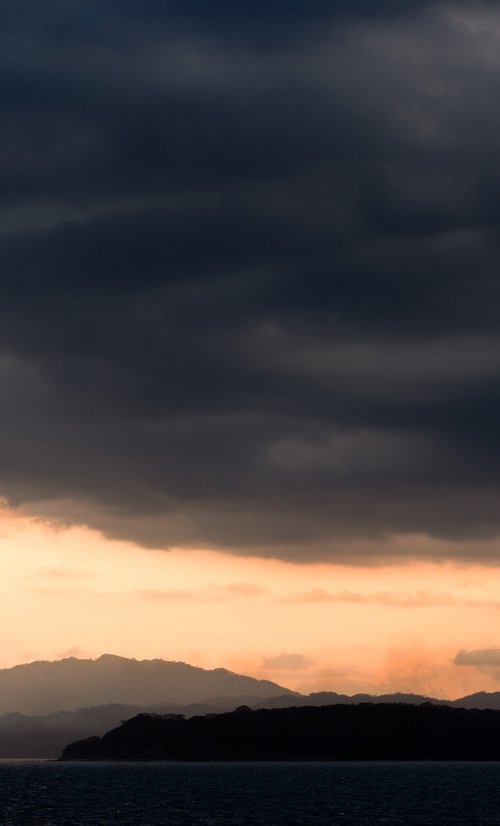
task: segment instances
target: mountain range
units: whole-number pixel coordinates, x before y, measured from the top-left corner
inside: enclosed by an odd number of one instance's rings
[[[67,743],[93,736],[100,736],[129,718],[145,712],[159,714],[182,714],[187,718],[230,711],[241,705],[247,705],[255,710],[307,706],[345,705],[393,703],[415,705],[429,703],[472,709],[500,709],[500,692],[481,692],[453,700],[441,700],[422,695],[397,693],[380,695],[356,694],[351,696],[334,692],[319,692],[303,695],[266,680],[259,680],[222,669],[206,670],[183,663],[160,660],[135,660],[107,654],[94,660],[83,660],[72,657],[53,662],[41,661],[0,670],[0,757],[56,757]]]
[[[96,659],[79,659],[72,657],[53,662],[39,661],[0,670],[0,714],[14,712],[30,715],[45,715],[64,710],[74,710],[84,707],[113,703],[142,706],[175,704],[206,703],[210,705],[225,705],[235,697],[241,702],[255,702],[278,693],[287,695],[294,693],[272,682],[239,675],[221,668],[207,670],[179,662],[160,660],[137,660],[106,654]]]

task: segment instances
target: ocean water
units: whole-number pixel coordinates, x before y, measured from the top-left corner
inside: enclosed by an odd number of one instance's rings
[[[322,763],[58,763],[36,761],[0,761],[0,821],[2,825],[71,826],[119,824],[146,826],[185,824],[238,824],[279,826],[331,824],[335,826],[390,826],[483,826],[500,824],[500,763],[416,763],[412,762]]]

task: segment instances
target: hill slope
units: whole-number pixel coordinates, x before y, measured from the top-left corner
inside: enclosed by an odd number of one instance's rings
[[[74,711],[63,711],[42,716],[30,716],[13,713],[0,715],[0,758],[56,758],[67,743],[92,736],[103,735],[110,729],[115,727],[128,718],[144,712],[164,714],[171,713],[180,713],[188,717],[197,714],[219,713],[228,710],[233,710],[239,703],[233,702],[229,707],[222,707],[203,704],[150,706],[146,707],[115,704],[85,708]]]
[[[53,662],[41,661],[0,670],[0,713],[15,712],[27,715],[43,715],[55,712],[111,703],[140,706],[199,703],[224,706],[226,697],[241,702],[255,702],[273,695],[293,693],[271,682],[238,675],[224,669],[205,670],[182,663],[157,659],[140,661],[111,655],[104,655],[95,660],[80,660],[73,657]]]

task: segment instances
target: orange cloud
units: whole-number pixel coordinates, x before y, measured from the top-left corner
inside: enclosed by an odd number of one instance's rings
[[[134,592],[138,595],[146,599],[169,600],[180,600],[210,602],[218,602],[240,597],[254,597],[263,595],[269,592],[267,588],[254,583],[207,583],[206,587],[196,590],[160,589],[147,589]]]
[[[266,670],[295,671],[309,669],[314,665],[314,660],[309,656],[299,653],[283,653],[281,654],[265,658],[262,663],[262,669]]]
[[[500,600],[486,599],[470,599],[455,594],[443,592],[434,592],[423,590],[412,592],[357,592],[345,590],[331,592],[318,587],[314,587],[307,591],[284,596],[283,601],[295,603],[340,602],[360,604],[376,604],[397,607],[425,607],[461,605],[474,608],[492,607],[500,610]]]
[[[268,593],[268,589],[260,585],[253,583],[229,583],[227,584],[209,584],[209,588],[224,592],[231,595],[246,596],[259,596]]]
[[[43,566],[34,572],[34,575],[37,576],[55,579],[68,580],[87,578],[91,578],[95,575],[93,572],[87,569],[80,568],[78,569],[65,566]]]

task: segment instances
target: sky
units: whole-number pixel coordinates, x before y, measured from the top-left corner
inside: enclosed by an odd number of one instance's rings
[[[0,540],[1,668],[35,659],[116,654],[181,660],[205,667],[223,666],[304,691],[415,691],[453,698],[478,689],[500,690],[500,428],[500,257],[498,227],[500,216],[500,12],[495,2],[407,2],[403,0],[272,2],[7,2],[0,3],[0,182]]]

